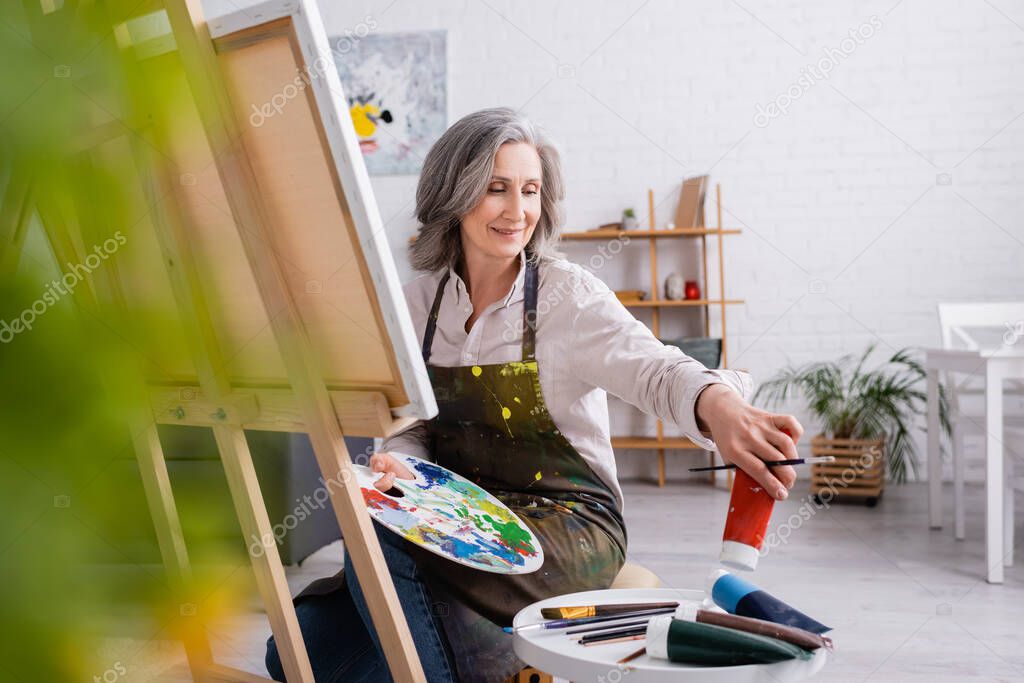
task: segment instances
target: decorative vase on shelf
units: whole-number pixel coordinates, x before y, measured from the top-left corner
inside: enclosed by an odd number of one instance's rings
[[[700,288],[695,280],[686,280],[684,287],[684,291],[685,299],[690,300],[699,300],[701,296]]]
[[[665,279],[665,298],[668,300],[680,300],[684,298],[685,290],[683,277],[677,273],[672,273]]]
[[[633,209],[632,208],[628,208],[623,211],[622,220],[622,230],[636,230],[638,227],[638,222]]]

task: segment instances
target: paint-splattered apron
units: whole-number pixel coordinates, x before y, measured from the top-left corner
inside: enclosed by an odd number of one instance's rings
[[[512,637],[501,630],[527,604],[559,594],[608,587],[625,561],[626,531],[613,494],[558,429],[544,403],[535,355],[538,267],[527,262],[525,276],[522,360],[502,364],[442,367],[428,363],[447,275],[439,283],[424,335],[423,353],[440,413],[428,423],[429,447],[437,463],[459,473],[495,494],[527,524],[539,539],[546,557],[541,569],[531,574],[511,576],[484,572],[461,566],[417,547],[413,555],[425,575],[435,602],[443,606],[440,611],[462,681],[502,681],[523,666],[512,653]]]

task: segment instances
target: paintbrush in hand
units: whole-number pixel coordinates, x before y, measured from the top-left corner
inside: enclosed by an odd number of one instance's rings
[[[815,456],[815,457],[791,459],[775,461],[764,461],[765,466],[770,467],[789,466],[805,464],[817,464],[830,463],[835,461],[835,456]],[[738,465],[732,464],[716,466],[689,468],[688,472],[694,472],[715,471],[736,469]]]

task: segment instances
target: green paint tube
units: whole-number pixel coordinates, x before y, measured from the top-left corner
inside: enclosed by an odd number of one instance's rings
[[[797,646],[777,639],[737,630],[713,625],[676,619],[670,615],[654,616],[648,624],[646,635],[648,655],[674,662],[712,666],[732,666],[771,663],[794,659],[806,660],[811,658],[811,653]]]

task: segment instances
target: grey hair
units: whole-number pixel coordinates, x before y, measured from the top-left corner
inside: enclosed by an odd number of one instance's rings
[[[462,256],[460,220],[483,199],[493,171],[495,155],[504,143],[527,143],[536,148],[542,167],[541,211],[535,231],[525,249],[527,259],[536,264],[541,258],[561,256],[557,246],[563,222],[562,202],[565,194],[559,152],[551,141],[530,121],[510,108],[492,108],[478,111],[463,117],[449,128],[430,149],[424,162],[417,189],[415,214],[420,226],[417,238],[409,248],[411,266],[416,270],[434,272],[447,266],[456,267]]]

